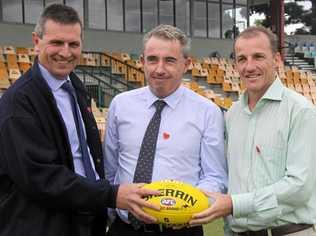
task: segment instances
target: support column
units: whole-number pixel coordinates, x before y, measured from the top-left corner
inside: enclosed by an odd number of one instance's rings
[[[284,14],[285,16],[284,4],[284,0],[270,0],[271,12],[271,28],[274,33],[278,36],[279,40],[279,45],[278,45],[282,58],[284,58],[284,29],[285,21]]]
[[[316,35],[316,3],[315,1],[311,1],[312,3],[312,35]]]

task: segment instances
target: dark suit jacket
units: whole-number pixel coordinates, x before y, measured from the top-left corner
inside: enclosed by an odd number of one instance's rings
[[[58,110],[53,94],[41,74],[36,60],[34,66],[10,87],[0,100],[0,236],[26,235],[30,236],[95,235],[105,235],[106,207],[115,207],[116,197],[118,186],[111,186],[104,178],[104,172],[102,150],[96,123],[88,106],[87,94],[80,80],[73,73],[69,74],[77,93],[79,105],[81,110],[86,129],[88,143],[96,169],[101,179],[95,183],[74,173],[73,159],[65,125]]]

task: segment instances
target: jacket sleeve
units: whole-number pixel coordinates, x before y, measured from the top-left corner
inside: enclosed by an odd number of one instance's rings
[[[46,136],[37,120],[27,107],[28,103],[19,98],[20,104],[16,105],[15,112],[2,123],[0,133],[0,161],[5,173],[13,183],[19,191],[32,200],[49,207],[55,208],[70,209],[78,211],[99,211],[108,207],[115,207],[116,197],[118,187],[110,185],[107,180],[101,180],[92,182],[85,178],[78,175],[68,168],[63,162],[66,158],[59,155],[65,155],[59,152],[52,141]]]

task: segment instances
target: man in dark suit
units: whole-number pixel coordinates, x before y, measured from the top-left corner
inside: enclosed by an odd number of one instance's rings
[[[97,127],[88,105],[87,95],[81,82],[72,71],[79,61],[82,47],[82,26],[78,14],[73,8],[57,4],[53,4],[46,8],[42,14],[33,34],[33,42],[38,56],[35,60],[33,67],[11,86],[0,101],[0,235],[5,236],[21,235],[40,236],[82,235],[93,236],[105,235],[106,217],[106,207],[116,207],[130,210],[137,218],[152,223],[156,220],[142,211],[143,206],[155,207],[143,201],[142,197],[158,192],[141,189],[141,184],[119,185],[110,185],[104,178],[102,150]],[[67,86],[72,89],[67,90]]]

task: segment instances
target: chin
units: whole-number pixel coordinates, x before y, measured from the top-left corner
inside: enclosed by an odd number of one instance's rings
[[[160,98],[163,98],[167,96],[165,91],[163,91],[159,89],[154,89],[152,90],[155,95]]]
[[[67,73],[69,72],[65,73],[56,73],[54,74],[56,78],[61,79],[65,79],[70,73],[71,72]]]

